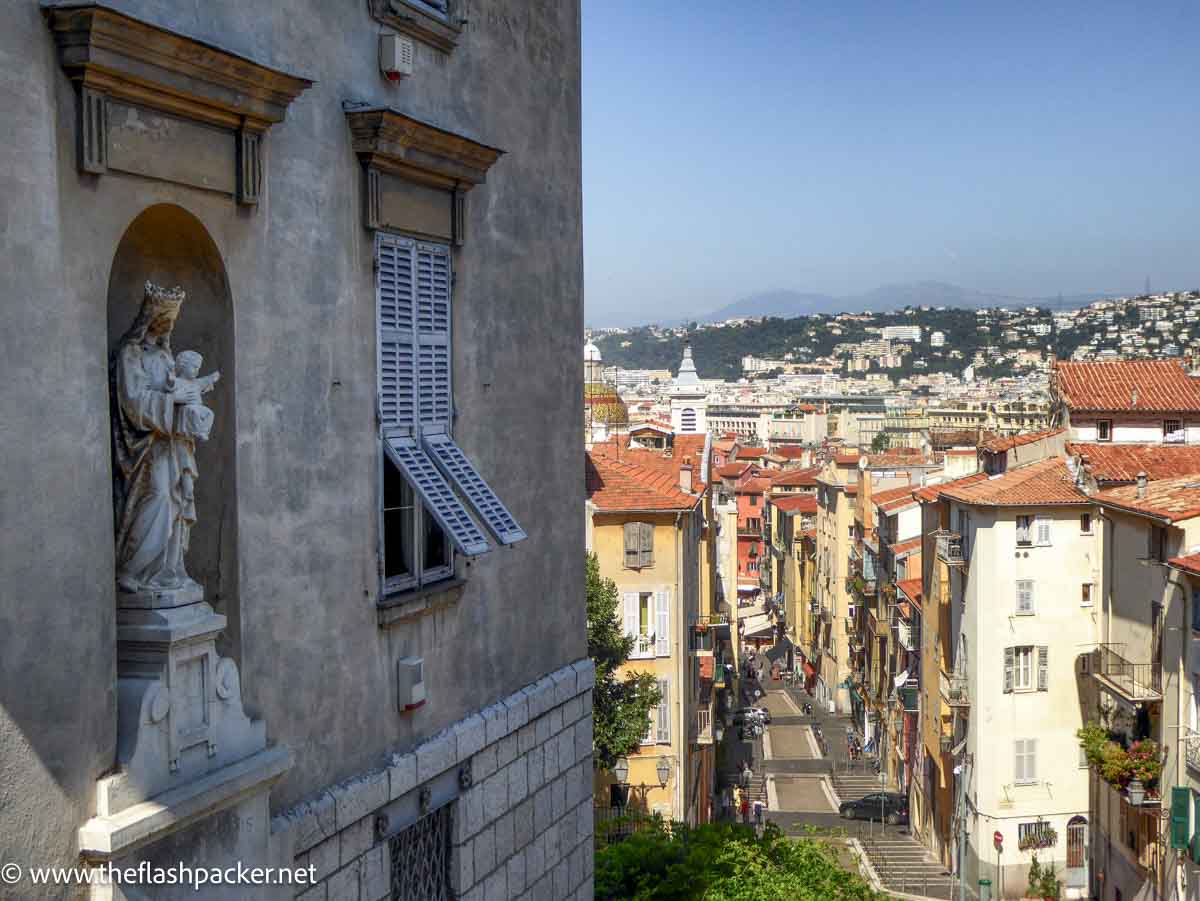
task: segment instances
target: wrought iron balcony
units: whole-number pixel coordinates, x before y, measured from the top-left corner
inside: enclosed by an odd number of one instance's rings
[[[970,708],[970,703],[968,688],[968,681],[966,675],[949,675],[945,673],[940,673],[940,692],[943,699],[951,708]]]
[[[693,627],[698,630],[703,630],[714,626],[727,625],[729,621],[729,614],[722,612],[703,615],[694,615],[690,617],[690,621]]]
[[[1183,727],[1182,731],[1185,759],[1188,767],[1196,771],[1200,771],[1200,732],[1196,732],[1189,728]]]
[[[693,731],[693,743],[701,745],[713,744],[713,738],[710,711],[708,708],[700,708],[695,711],[696,715]]]
[[[1162,675],[1160,666],[1150,663],[1134,663],[1118,653],[1112,645],[1102,645],[1093,653],[1093,675],[1102,686],[1118,694],[1127,701],[1138,703],[1162,701]]]
[[[897,639],[900,645],[911,652],[920,650],[920,624],[898,618],[895,624]]]
[[[938,559],[947,564],[953,566],[962,565],[966,562],[962,538],[959,533],[946,530],[938,530],[933,533],[936,540],[936,552]]]

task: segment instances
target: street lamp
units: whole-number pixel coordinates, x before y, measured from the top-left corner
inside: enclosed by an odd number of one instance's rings
[[[661,786],[664,790],[671,775],[671,764],[669,759],[664,757],[660,759],[656,767],[656,770]]]
[[[616,778],[617,783],[623,785],[627,783],[629,772],[629,764],[627,758],[618,758],[612,770],[613,774]]]

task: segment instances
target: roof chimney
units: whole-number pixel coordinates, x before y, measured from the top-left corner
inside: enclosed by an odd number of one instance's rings
[[[1144,471],[1140,471],[1137,475],[1136,485],[1137,483],[1136,495],[1138,499],[1142,499],[1145,497],[1148,479],[1147,475]]]
[[[1135,386],[1132,390],[1131,401],[1132,401],[1131,405],[1136,407],[1138,403],[1138,390]]]
[[[682,491],[690,494],[692,490],[692,481],[693,469],[691,457],[685,457],[679,471],[679,486]]]

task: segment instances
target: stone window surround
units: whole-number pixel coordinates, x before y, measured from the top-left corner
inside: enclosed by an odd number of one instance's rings
[[[315,866],[318,883],[314,896],[359,882],[363,898],[376,898],[375,890],[388,870],[386,833],[395,831],[384,813],[431,785],[443,785],[456,767],[461,769],[454,818],[451,880],[457,897],[474,900],[502,882],[513,895],[514,879],[532,887],[540,877],[554,884],[553,897],[591,898],[592,842],[592,744],[591,691],[595,683],[592,660],[585,658],[557,670],[451,726],[406,753],[393,754],[387,766],[338,783],[271,819],[271,832],[299,867]],[[520,836],[509,842],[514,814],[520,806],[536,821],[525,845]]]
[[[465,20],[459,14],[459,0],[447,0],[448,11],[444,18],[422,4],[405,0],[369,0],[371,17],[401,33],[449,54],[457,46]]]

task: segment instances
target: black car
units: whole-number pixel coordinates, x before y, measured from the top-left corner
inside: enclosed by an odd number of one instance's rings
[[[771,713],[765,708],[751,707],[737,710],[733,715],[733,724],[739,726],[748,720],[766,724],[771,724]]]
[[[877,820],[882,818],[889,825],[908,823],[908,799],[906,795],[890,792],[880,792],[867,795],[860,799],[843,802],[838,810],[843,819],[856,819]]]

